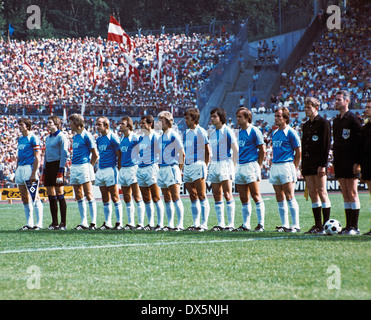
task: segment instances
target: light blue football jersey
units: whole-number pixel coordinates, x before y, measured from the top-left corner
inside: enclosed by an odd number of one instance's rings
[[[81,134],[75,134],[73,138],[73,144],[72,142],[73,151],[72,160],[72,164],[82,164],[90,162],[90,158],[91,150],[92,149],[96,148],[96,142],[94,138],[91,133],[84,129]]]
[[[121,157],[121,166],[124,167],[129,167],[138,164],[138,149],[137,147],[139,143],[139,136],[133,132],[131,132],[128,137],[123,136],[120,143]]]
[[[272,134],[273,159],[272,160],[273,163],[277,163],[290,162],[294,160],[295,154],[294,148],[301,147],[301,143],[300,138],[297,132],[290,126],[286,126],[285,130],[280,130],[276,129]]]
[[[18,142],[18,165],[20,166],[27,165],[31,165],[33,164],[35,159],[34,155],[34,151],[39,150],[40,150],[40,147],[41,143],[39,138],[33,133],[29,133],[27,136],[23,136],[19,137]]]
[[[260,129],[252,125],[248,125],[250,126],[245,130],[240,130],[238,134],[239,156],[238,164],[243,164],[254,161],[257,161],[259,152],[258,146],[264,144],[263,136]]]
[[[99,169],[105,169],[103,168],[113,167],[117,165],[117,156],[116,151],[120,150],[120,142],[119,138],[116,134],[110,131],[106,135],[102,135],[98,137],[96,142],[97,144],[97,148],[99,152]]]

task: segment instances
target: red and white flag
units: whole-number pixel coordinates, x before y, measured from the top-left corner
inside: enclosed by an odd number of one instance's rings
[[[26,60],[24,60],[23,67],[25,70],[27,72],[31,74],[35,73],[34,72],[33,68],[30,66]]]
[[[133,50],[135,46],[133,41],[130,38],[125,32],[117,20],[111,15],[110,18],[109,26],[108,31],[108,35],[107,40],[116,42],[120,44],[124,44],[128,45],[129,49],[129,52]]]

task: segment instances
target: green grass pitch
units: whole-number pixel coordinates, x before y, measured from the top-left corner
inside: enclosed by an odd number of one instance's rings
[[[265,232],[206,232],[202,233],[188,232],[104,231],[78,231],[72,230],[80,221],[77,204],[68,201],[67,231],[16,231],[26,223],[22,204],[0,203],[0,300],[32,299],[65,300],[85,299],[182,300],[272,300],[290,299],[336,300],[371,300],[371,259],[370,236],[324,236],[304,234],[313,224],[310,201],[306,201],[302,194],[297,194],[300,211],[301,233],[293,234],[273,232],[280,223],[276,202],[273,195],[264,195],[266,210]],[[360,193],[361,207],[359,226],[362,234],[371,229],[371,199],[369,194]],[[332,206],[332,217],[345,224],[342,196],[336,193],[330,195]],[[189,198],[184,198],[185,213],[184,226],[188,228],[192,223]],[[210,198],[209,228],[217,224],[214,209],[214,201]],[[240,201],[236,196],[236,210],[235,227],[242,223]],[[44,203],[44,228],[50,224],[49,203]],[[98,226],[103,223],[102,203],[98,202]],[[255,207],[253,203],[252,228],[257,224]],[[124,205],[124,224],[127,221]]]

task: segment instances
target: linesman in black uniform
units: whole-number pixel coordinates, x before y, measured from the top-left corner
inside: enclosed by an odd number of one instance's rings
[[[360,141],[361,135],[361,122],[359,118],[349,111],[350,93],[344,90],[336,92],[336,98],[335,103],[336,109],[340,112],[333,122],[333,136],[334,142],[333,147],[335,178],[339,181],[344,201],[344,206],[346,218],[346,227],[342,230],[341,234],[355,235],[360,234],[358,227],[358,221],[360,208],[360,204],[358,194],[358,178],[360,173],[361,153]]]
[[[361,151],[362,155],[361,160],[361,177],[367,184],[369,191],[371,197],[371,99],[369,99],[366,105],[365,114],[367,118],[365,121],[365,125],[361,128]],[[369,232],[365,233],[365,235],[371,235],[371,229]]]
[[[312,204],[312,208],[315,224],[307,233],[323,233],[323,226],[330,217],[331,203],[327,191],[327,169],[328,159],[331,141],[331,127],[329,122],[318,114],[318,110],[320,105],[320,101],[312,96],[305,99],[305,113],[309,120],[304,123],[302,132],[302,175],[304,176]],[[323,222],[321,220],[323,214]]]

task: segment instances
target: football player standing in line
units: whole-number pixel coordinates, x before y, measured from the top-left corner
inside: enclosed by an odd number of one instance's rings
[[[139,142],[138,146],[139,150],[137,180],[141,191],[146,210],[148,221],[148,225],[144,227],[144,230],[159,230],[163,228],[164,207],[161,198],[160,188],[157,185],[158,162],[159,158],[158,152],[159,148],[160,138],[154,130],[154,118],[150,115],[146,115],[141,117],[140,123],[142,134],[139,138]],[[158,219],[157,227],[154,226],[154,210],[153,203],[155,203]]]
[[[368,122],[361,128],[361,145],[362,149],[361,166],[362,180],[366,181],[369,191],[371,197],[371,100],[368,99],[365,110],[365,114]],[[365,233],[365,235],[371,235],[371,229],[369,232]]]
[[[186,230],[193,231],[206,231],[210,209],[209,201],[206,195],[206,186],[207,166],[209,163],[210,150],[208,134],[206,130],[199,126],[199,119],[200,117],[199,110],[195,108],[188,108],[184,114],[186,126],[188,127],[183,138],[184,142],[185,156],[185,162],[183,178],[191,201],[191,209],[193,221],[193,225]]]
[[[93,230],[96,229],[96,222],[97,210],[92,188],[92,181],[94,180],[92,167],[94,166],[98,158],[98,154],[94,137],[84,128],[84,119],[82,115],[76,114],[72,114],[69,118],[71,130],[76,133],[74,134],[72,148],[73,149],[71,170],[70,175],[70,182],[74,189],[75,197],[77,201],[81,219],[81,223],[75,227],[76,230],[84,230],[89,228]],[[86,210],[87,211],[84,195],[88,201],[91,218],[91,224],[88,226]]]
[[[209,174],[208,179],[212,185],[212,189],[215,202],[215,209],[218,225],[213,227],[210,231],[219,231],[223,230],[230,231],[234,231],[235,202],[232,193],[232,182],[235,176],[235,167],[238,155],[238,149],[236,136],[232,129],[226,126],[227,116],[225,110],[221,108],[215,108],[210,112],[211,122],[216,128],[210,133],[210,141],[212,153],[211,163],[209,167]],[[226,200],[228,223],[227,227],[225,227],[224,212],[224,203],[222,198],[223,194]]]
[[[297,179],[297,170],[300,163],[301,155],[301,144],[300,139],[297,133],[293,128],[289,126],[290,116],[289,110],[285,107],[278,107],[275,112],[275,124],[279,127],[272,134],[272,145],[273,155],[269,181],[273,186],[275,192],[278,205],[279,213],[282,225],[276,228],[278,232],[300,232],[299,219],[299,207],[295,197],[295,183]],[[292,226],[289,228],[289,222],[287,204],[289,208],[292,219]]]
[[[237,110],[236,115],[237,123],[241,129],[239,130],[238,137],[239,155],[235,183],[239,193],[242,205],[242,212],[243,224],[234,231],[249,231],[251,227],[250,221],[252,208],[249,199],[250,193],[256,205],[256,211],[258,220],[258,224],[254,231],[264,231],[265,206],[260,193],[261,166],[265,156],[265,146],[263,136],[260,130],[256,127],[252,125],[252,115],[249,109],[242,107]]]
[[[181,173],[184,163],[184,150],[182,140],[178,133],[172,128],[173,124],[173,115],[168,111],[163,111],[158,114],[158,119],[160,120],[163,133],[160,137],[159,150],[159,169],[157,179],[157,185],[161,188],[164,199],[168,222],[168,226],[162,229],[165,231],[183,231],[184,207],[181,199],[180,198],[180,185],[182,181]],[[174,229],[174,212],[173,207],[174,205],[177,213],[177,225]]]
[[[333,154],[334,158],[333,162],[335,174],[335,177],[339,182],[344,201],[344,205],[346,220],[346,226],[341,232],[341,234],[354,235],[360,234],[358,227],[358,222],[360,207],[360,203],[358,195],[358,178],[360,173],[361,153],[361,147],[360,142],[362,125],[360,119],[355,115],[349,111],[350,95],[348,91],[343,90],[336,92],[335,103],[336,108],[340,114],[333,120]]]
[[[323,233],[323,226],[330,217],[331,203],[327,191],[327,178],[326,171],[331,140],[331,127],[329,122],[318,114],[320,103],[318,99],[308,96],[305,100],[305,113],[309,120],[303,124],[302,145],[302,174],[305,179],[312,205],[312,210],[314,218],[315,224],[307,233]]]
[[[134,230],[132,229],[142,230],[144,226],[144,215],[145,209],[144,205],[137,181],[137,177],[138,165],[137,166],[139,136],[133,132],[133,122],[131,118],[126,116],[121,119],[120,127],[119,129],[123,136],[120,143],[121,155],[121,168],[119,174],[119,184],[121,187],[126,207],[128,222],[124,228],[126,230]],[[135,210],[133,201],[132,200],[132,196],[137,204],[138,223],[135,227],[134,216]]]
[[[118,182],[118,171],[121,166],[121,160],[120,141],[118,136],[110,130],[110,124],[107,117],[98,117],[96,121],[96,126],[97,130],[100,135],[97,139],[96,142],[99,154],[99,166],[95,176],[96,178],[95,185],[99,186],[102,196],[103,208],[105,221],[99,229],[102,230],[112,229],[112,217],[111,198],[114,205],[116,217],[116,223],[113,229],[118,230],[122,229],[122,205],[120,200]]]
[[[31,120],[28,118],[22,118],[18,120],[18,125],[21,135],[18,139],[18,149],[17,168],[15,174],[15,183],[17,184],[20,191],[22,202],[23,202],[26,220],[26,225],[19,230],[35,230],[42,229],[43,225],[43,206],[37,194],[35,204],[33,205],[28,191],[25,182],[29,180],[34,183],[38,178],[38,172],[40,164],[40,146],[41,144],[39,139],[31,130]],[[34,208],[35,209],[36,219],[36,224],[34,224],[33,213]]]
[[[64,175],[68,154],[68,140],[65,134],[60,131],[62,124],[62,122],[60,118],[56,116],[49,116],[47,123],[47,127],[50,133],[50,135],[46,137],[45,144],[45,155],[44,160],[43,175],[42,177],[43,183],[47,190],[52,221],[48,228],[50,230],[66,230],[66,223],[67,205],[64,196],[64,190],[63,186],[64,180]],[[61,216],[61,223],[58,225],[58,202]]]

